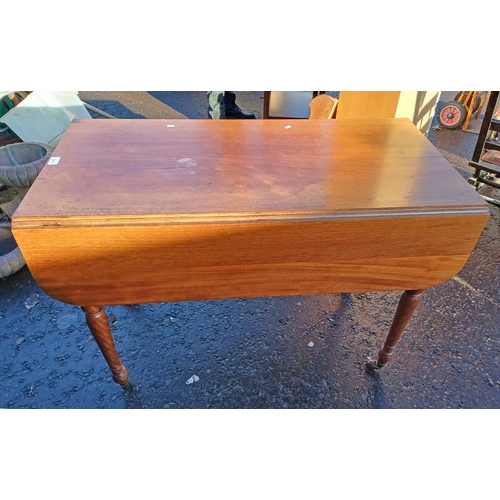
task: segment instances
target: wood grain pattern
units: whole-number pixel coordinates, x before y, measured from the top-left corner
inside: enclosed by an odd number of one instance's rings
[[[128,371],[123,365],[117,352],[110,327],[108,318],[103,309],[99,306],[81,307],[85,314],[86,320],[90,330],[94,337],[110,369],[114,381],[120,385],[125,387],[130,384]]]
[[[15,215],[12,231],[39,286],[57,299],[79,305],[132,303],[334,292],[429,288],[450,278],[465,264],[490,213],[484,201],[407,119],[357,121],[303,120],[286,130],[286,121],[234,120],[85,120],[72,123],[53,155],[61,158],[59,165],[45,167]]]
[[[57,299],[83,307],[89,325],[117,383],[128,387],[128,374],[116,352],[108,321],[100,305],[245,297],[402,289],[419,290],[444,282],[462,268],[473,249],[490,214],[486,203],[408,120],[343,120],[216,120],[82,120],[73,122],[52,155],[61,159],[56,165],[46,165],[13,217],[13,234],[39,287]],[[409,291],[402,298],[386,343],[380,352],[377,368],[387,362],[419,298]]]
[[[341,91],[339,94],[339,100],[337,114],[337,119],[365,119],[394,118],[397,109],[400,96],[400,91]]]
[[[39,286],[57,299],[79,305],[198,300],[257,296],[401,289],[412,287],[426,288],[441,283],[450,278],[463,266],[471,252],[487,217],[483,215],[466,216],[395,218],[344,219],[319,222],[297,222],[206,224],[171,224],[119,226],[69,227],[20,230],[16,232],[17,241]]]
[[[309,104],[310,113],[309,115],[309,119],[333,119],[339,100],[327,94],[320,94],[311,100]]]
[[[173,217],[200,214],[209,218],[216,214],[254,214],[311,213],[326,214],[349,210],[355,211],[467,206],[482,206],[483,201],[408,119],[391,120],[210,120],[77,120],[71,124],[52,156],[61,157],[58,165],[46,165],[16,213],[18,228],[28,220],[48,218],[90,217],[105,221],[111,216],[152,216],[163,214]]]

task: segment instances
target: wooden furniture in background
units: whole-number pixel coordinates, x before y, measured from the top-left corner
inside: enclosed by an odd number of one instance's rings
[[[383,349],[371,367],[381,367],[388,361],[415,307],[422,290],[448,280],[462,268],[473,249],[490,214],[486,203],[408,119],[372,119],[360,120],[260,120],[74,120],[13,217],[13,232],[38,286],[56,299],[83,307],[88,324],[117,382],[126,387],[130,380],[115,347],[103,305],[270,296],[392,290],[405,290]]]
[[[491,91],[488,100],[485,113],[483,119],[474,151],[468,165],[475,170],[468,181],[478,189],[483,185],[500,189],[500,110],[499,91]],[[485,200],[495,205],[500,206],[500,199],[482,195]]]
[[[400,91],[339,91],[339,100],[336,119],[366,119],[389,118],[394,118],[396,113],[400,96]]]
[[[325,94],[325,91],[264,91],[263,114],[263,119],[309,118],[309,102],[318,95]]]
[[[310,113],[309,116],[310,119],[331,119],[334,117],[335,113],[339,100],[327,94],[320,94],[312,99],[309,104]]]

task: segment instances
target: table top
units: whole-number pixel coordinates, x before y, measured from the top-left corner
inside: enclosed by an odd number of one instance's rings
[[[382,213],[409,215],[432,211],[488,213],[487,204],[467,183],[434,146],[406,119],[334,120],[114,120],[76,120],[71,124],[15,214],[16,226],[48,223],[57,219],[57,224],[116,223],[116,219],[137,220],[156,218],[172,222],[230,217],[243,220],[280,218],[319,219]]]
[[[46,293],[62,301],[78,305],[117,304],[403,289],[420,289],[439,284],[454,275],[466,262],[489,216],[488,205],[411,122],[405,119],[359,120],[102,120],[73,121],[13,217],[12,231],[38,284]]]

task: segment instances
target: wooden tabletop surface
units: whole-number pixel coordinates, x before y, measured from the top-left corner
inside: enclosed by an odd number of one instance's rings
[[[407,119],[325,120],[74,120],[51,156],[57,164],[46,164],[15,215],[16,227],[57,219],[59,224],[72,224],[83,219],[96,223],[108,223],[118,218],[137,219],[157,217],[174,222],[190,218],[204,220],[208,217],[271,218],[276,215],[303,218],[341,217],[351,213],[394,211],[407,215],[424,211],[488,211],[487,205],[440,153]]]
[[[418,290],[444,282],[459,271],[468,258],[489,216],[489,206],[420,132],[407,119],[354,120],[81,120],[72,123],[13,217],[12,231],[39,286],[58,300],[79,305],[96,305],[403,289]]]

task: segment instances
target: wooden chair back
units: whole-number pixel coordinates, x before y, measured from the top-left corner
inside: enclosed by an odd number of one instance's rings
[[[327,94],[319,94],[310,101],[309,106],[310,112],[309,119],[333,119],[337,106],[339,100]]]

